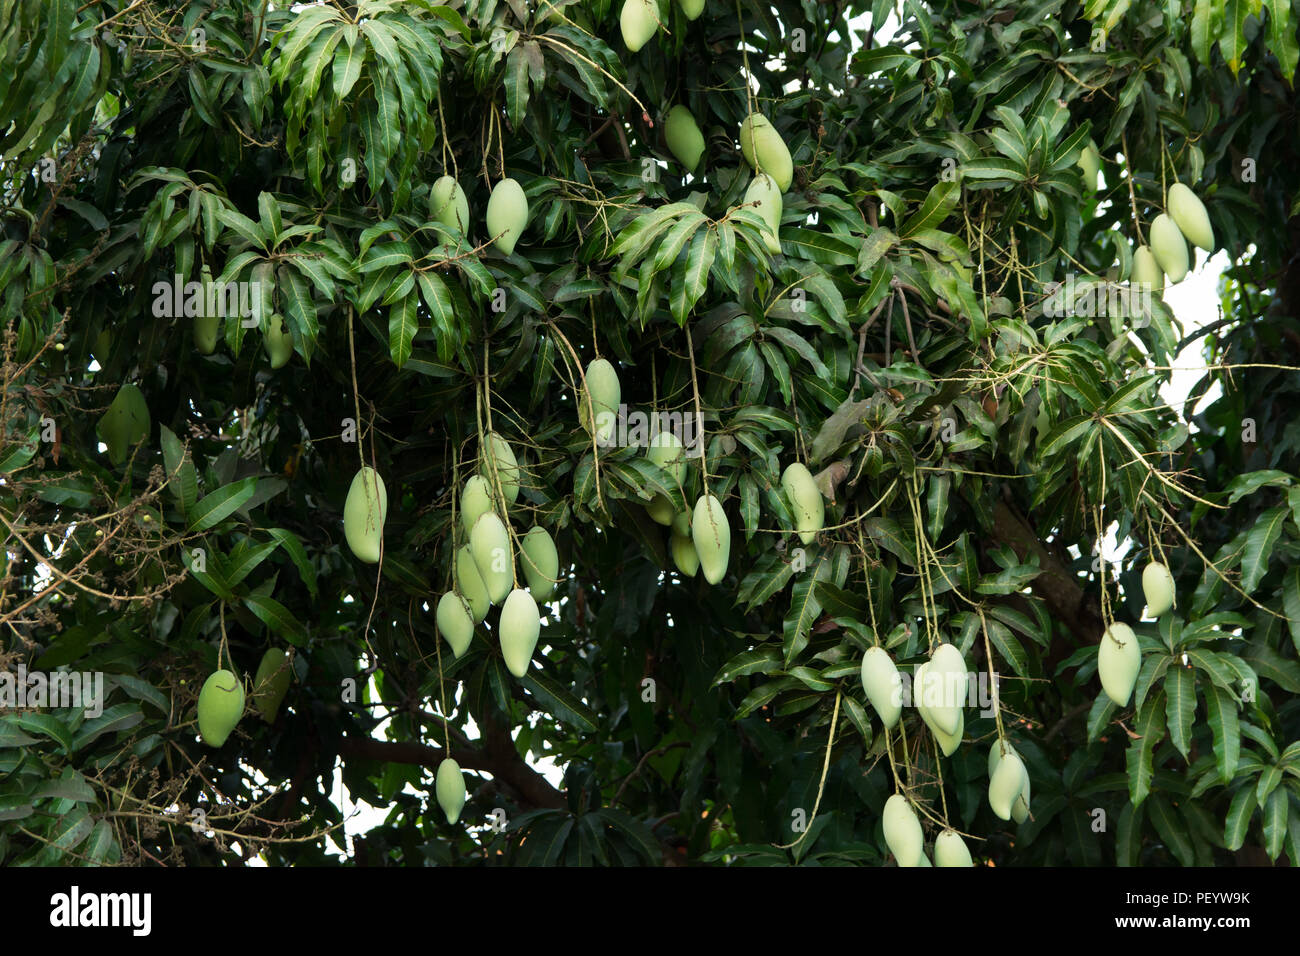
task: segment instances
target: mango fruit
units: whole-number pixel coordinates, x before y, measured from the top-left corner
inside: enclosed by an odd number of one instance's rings
[[[470,533],[470,548],[476,566],[492,603],[498,604],[509,594],[513,586],[512,550],[508,531],[504,523],[496,513],[489,511],[479,517]]]
[[[469,544],[457,548],[454,564],[454,577],[456,590],[468,603],[473,621],[477,623],[485,619],[491,604],[487,588],[474,560]]]
[[[1167,204],[1168,211],[1182,235],[1195,245],[1209,252],[1213,251],[1215,243],[1213,229],[1205,208],[1201,201],[1189,187],[1182,183],[1176,183],[1169,188]]]
[[[706,0],[678,0],[679,4],[684,16],[689,20],[696,20],[702,13],[706,4]]]
[[[751,113],[743,121],[740,130],[740,139],[742,154],[747,162],[755,172],[764,172],[771,176],[782,193],[789,189],[793,178],[793,166],[791,154],[780,135],[770,121],[763,114]]]
[[[585,372],[585,393],[579,396],[579,415],[581,424],[590,432],[592,428],[591,415],[595,416],[595,436],[599,445],[603,447],[613,443],[621,397],[621,386],[615,367],[607,360],[599,357],[590,363]]]
[[[1134,251],[1131,279],[1131,283],[1135,286],[1146,286],[1153,294],[1158,294],[1163,291],[1164,281],[1164,275],[1149,247],[1142,244]]]
[[[1114,621],[1103,634],[1098,651],[1098,674],[1104,692],[1120,708],[1127,706],[1141,668],[1141,653],[1137,637],[1128,625]]]
[[[955,646],[945,642],[935,649],[926,668],[927,680],[923,691],[926,705],[933,720],[947,736],[956,732],[967,697],[968,679],[966,664],[960,652]]]
[[[900,719],[902,699],[902,679],[894,662],[887,651],[874,645],[865,652],[861,667],[861,679],[868,701],[886,728],[894,728]]]
[[[527,225],[529,210],[527,199],[520,184],[512,178],[505,178],[495,186],[488,200],[485,218],[488,234],[497,248],[506,256],[511,255],[521,234]]]
[[[1150,246],[1157,263],[1173,285],[1183,280],[1189,270],[1189,256],[1186,240],[1173,219],[1167,213],[1161,213],[1152,222],[1149,230]]]
[[[519,496],[521,471],[516,457],[509,443],[496,432],[489,432],[480,450],[480,472],[487,480],[495,496],[496,482],[499,480],[507,505],[513,505]]]
[[[284,322],[282,315],[273,313],[266,325],[264,335],[264,344],[272,369],[279,369],[289,362],[294,352],[293,339]]]
[[[142,392],[135,384],[127,383],[120,387],[112,402],[97,424],[96,435],[107,447],[110,460],[113,465],[120,465],[125,461],[130,446],[147,439],[151,431],[151,417]]]
[[[765,173],[757,173],[751,182],[744,197],[744,203],[758,202],[754,209],[765,221],[768,227],[763,234],[768,251],[778,255],[781,251],[779,232],[783,210],[783,202],[780,191],[772,177]]]
[[[646,455],[653,463],[667,471],[676,485],[680,486],[685,477],[686,463],[681,441],[673,432],[664,430],[659,432],[652,438]],[[676,513],[672,501],[665,495],[656,493],[647,507],[647,511],[653,520],[662,525],[670,526]]]
[[[479,517],[492,509],[492,491],[487,479],[481,475],[472,475],[466,482],[462,490],[460,501],[460,516],[463,530],[468,534]]]
[[[784,471],[781,480],[782,488],[790,504],[795,521],[795,527],[803,544],[811,544],[825,524],[824,499],[808,468],[800,462],[792,462]]]
[[[245,693],[239,678],[229,670],[219,669],[207,678],[200,691],[197,707],[198,729],[204,742],[213,747],[221,747],[235,728],[244,711]]]
[[[934,847],[934,865],[940,867],[970,867],[974,865],[970,852],[961,836],[955,830],[946,829],[936,837]]]
[[[624,0],[620,15],[620,28],[625,45],[630,52],[637,52],[658,32],[659,20],[657,5],[653,0]]]
[[[670,552],[675,565],[680,573],[686,577],[694,577],[700,568],[700,560],[694,544],[691,538],[672,532],[670,536]]]
[[[725,575],[729,562],[731,539],[728,520],[721,504],[714,495],[701,495],[696,504],[692,521],[692,540],[706,579],[709,584],[718,584]]]
[[[1083,172],[1085,186],[1090,190],[1095,191],[1098,186],[1098,179],[1100,172],[1100,156],[1099,151],[1094,141],[1089,139],[1081,151],[1080,156],[1077,162]]]
[[[545,601],[553,592],[559,577],[559,558],[557,548],[549,532],[539,526],[533,526],[520,541],[520,562],[530,592],[537,601]]]
[[[362,466],[354,476],[345,501],[344,510],[344,532],[349,547],[360,560],[369,563],[377,562],[380,556],[383,525],[386,517],[387,497],[385,485],[381,476],[369,466]]]
[[[689,172],[695,172],[705,151],[705,140],[691,112],[686,106],[679,104],[671,108],[664,119],[664,135],[669,151]]]
[[[517,678],[521,678],[526,674],[540,634],[540,615],[537,603],[525,589],[513,589],[502,606],[498,627],[501,650],[508,670]]]
[[[998,758],[990,780],[988,794],[989,803],[993,811],[1000,819],[1009,821],[1012,817],[1013,804],[1024,788],[1028,780],[1027,772],[1019,755],[1013,749],[1009,749]],[[994,749],[999,746],[995,742]]]
[[[672,532],[683,537],[691,538],[692,511],[688,510],[677,513],[673,516],[671,526]]]
[[[906,797],[896,793],[888,798],[883,809],[882,824],[886,844],[895,857],[900,867],[922,866],[924,836],[921,823]]]
[[[437,802],[447,818],[448,823],[453,824],[457,822],[466,801],[467,793],[462,772],[457,762],[450,757],[446,757],[439,763],[435,778],[435,791]]]
[[[923,689],[928,687],[938,688],[942,682],[928,683],[926,675],[930,664],[926,662],[915,666],[913,678],[913,702],[919,714],[939,745],[939,749],[944,756],[951,756],[959,747],[964,735],[964,710],[959,710],[957,726],[952,732],[946,730],[936,722],[926,701]],[[931,695],[936,694],[936,690],[930,690]]]
[[[462,187],[452,176],[444,175],[434,182],[430,193],[429,214],[431,219],[463,235],[468,233],[469,221],[469,209],[466,195]]]
[[[1031,786],[1030,779],[1026,772],[1023,788],[1012,805],[1012,820],[1018,824],[1028,820],[1031,794]]]
[[[254,677],[252,697],[254,707],[266,723],[273,724],[276,716],[290,685],[293,674],[285,652],[279,648],[270,648],[264,654]]]
[[[1173,607],[1174,599],[1174,580],[1168,568],[1163,563],[1152,561],[1143,569],[1142,584],[1146,605],[1146,615],[1159,618]]]
[[[212,354],[216,349],[222,317],[214,311],[209,315],[208,304],[212,300],[208,293],[213,281],[210,267],[206,264],[202,267],[200,280],[203,290],[203,305],[193,317],[193,331],[196,350],[203,355]]]
[[[436,609],[436,625],[439,632],[448,643],[457,659],[469,648],[472,639],[475,623],[469,602],[462,596],[450,590],[442,595]]]

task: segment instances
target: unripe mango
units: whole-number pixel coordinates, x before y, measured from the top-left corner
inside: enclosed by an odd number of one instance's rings
[[[1149,247],[1144,245],[1138,247],[1134,253],[1131,277],[1131,285],[1148,288],[1152,293],[1158,294],[1163,290],[1164,280],[1164,275]]]
[[[485,584],[475,562],[469,545],[463,545],[456,552],[454,567],[455,586],[457,590],[470,606],[472,619],[477,624],[485,619],[491,604],[490,598]]]
[[[671,527],[673,533],[687,538],[691,538],[692,511],[686,510],[673,515]]]
[[[674,509],[671,500],[662,494],[656,494],[646,506],[647,513],[655,522],[668,527],[674,518]]]
[[[467,792],[462,772],[456,760],[446,756],[439,764],[436,772],[435,785],[436,798],[449,823],[453,824],[457,822],[466,801]]]
[[[1023,788],[1012,805],[1012,817],[1015,823],[1024,823],[1029,816],[1031,792],[1031,782],[1026,772]]]
[[[1181,183],[1175,183],[1168,191],[1168,211],[1181,233],[1195,245],[1209,252],[1213,251],[1215,243],[1213,229],[1205,208],[1201,201],[1189,187]]]
[[[444,175],[434,182],[430,195],[429,212],[431,219],[461,234],[467,234],[469,223],[469,209],[466,194],[458,182],[452,176]]]
[[[209,676],[201,688],[197,706],[197,716],[199,731],[204,742],[214,747],[222,746],[236,726],[244,711],[245,695],[242,683],[230,670],[220,669]]]
[[[668,472],[675,484],[680,486],[685,476],[686,463],[681,441],[671,431],[659,431],[651,441],[647,455],[651,461]],[[656,494],[647,506],[647,511],[653,520],[666,527],[672,524],[675,512],[671,499],[662,494]]]
[[[506,256],[511,255],[521,234],[527,225],[529,209],[526,197],[520,184],[512,178],[505,178],[494,188],[488,200],[485,219],[488,233],[496,247]]]
[[[110,460],[115,466],[125,461],[130,446],[148,438],[151,430],[151,417],[142,392],[136,385],[128,383],[121,386],[109,407],[99,421],[96,428],[97,435],[107,447]]]
[[[940,682],[928,683],[926,673],[931,664],[927,662],[915,666],[913,678],[913,702],[927,727],[934,736],[943,756],[950,756],[959,748],[964,734],[964,710],[958,710],[958,722],[954,731],[950,733],[936,722],[927,704],[923,690],[928,687],[938,687]]]
[[[492,603],[499,603],[510,593],[513,584],[512,552],[508,530],[500,517],[494,512],[487,512],[479,517],[470,533],[470,547],[475,563]]]
[[[678,571],[686,577],[694,577],[699,570],[700,560],[694,544],[691,538],[672,532],[670,536],[670,552]]]
[[[207,306],[210,301],[209,290],[212,284],[212,274],[209,266],[204,265],[201,270],[201,284],[203,292],[203,305],[193,317],[193,330],[196,350],[203,355],[209,355],[215,351],[222,317],[215,313],[209,314]]]
[[[687,19],[692,21],[698,18],[704,10],[705,6],[706,0],[679,0],[679,5]]]
[[[1171,284],[1179,283],[1186,275],[1189,269],[1188,250],[1186,240],[1173,219],[1165,213],[1161,213],[1153,220],[1149,231],[1150,245],[1157,264],[1167,276]]]
[[[463,528],[468,535],[480,516],[492,509],[492,491],[487,479],[481,475],[473,475],[465,482],[460,499],[460,515]]]
[[[1114,621],[1106,630],[1100,642],[1098,654],[1098,674],[1104,692],[1120,708],[1127,706],[1141,668],[1141,653],[1137,637],[1128,625]]]
[[[659,25],[658,10],[654,0],[625,0],[620,15],[620,26],[624,43],[630,52],[638,52],[656,33]]]
[[[1146,603],[1146,614],[1151,617],[1160,617],[1172,608],[1174,601],[1174,581],[1168,568],[1162,563],[1152,561],[1144,568],[1142,576],[1142,585]]]
[[[770,121],[761,114],[751,113],[743,121],[740,130],[741,151],[746,161],[757,172],[764,172],[771,176],[782,193],[789,189],[793,178],[793,166],[791,154],[783,140]]]
[[[270,648],[265,652],[254,677],[253,703],[263,720],[269,724],[273,723],[291,682],[293,672],[287,662],[287,656],[281,648]]]
[[[795,520],[795,527],[803,544],[810,545],[824,525],[824,499],[809,470],[801,462],[792,462],[784,471],[781,480],[782,488],[791,506],[791,510]]]
[[[1097,189],[1100,170],[1100,153],[1095,143],[1090,139],[1083,148],[1077,162],[1083,172],[1084,183],[1087,188],[1094,191]]]
[[[744,203],[757,202],[755,210],[767,223],[768,229],[764,231],[765,244],[770,252],[778,255],[781,251],[779,232],[783,209],[783,201],[774,179],[766,173],[757,173],[747,190],[744,199]]]
[[[905,796],[896,793],[888,798],[885,804],[882,816],[882,825],[886,844],[895,857],[900,867],[923,866],[923,832],[920,821]]]
[[[522,589],[511,590],[502,608],[498,625],[500,644],[507,668],[516,678],[522,678],[527,671],[540,634],[540,613],[536,602],[528,592]]]
[[[557,548],[550,534],[541,526],[533,526],[521,540],[521,550],[520,561],[530,592],[537,601],[545,601],[552,594],[559,576],[559,560]]]
[[[386,517],[387,497],[383,479],[376,471],[368,466],[362,466],[355,475],[348,492],[344,507],[344,529],[347,542],[354,554],[361,560],[373,564],[379,560],[381,547],[383,525]]]
[[[495,496],[496,481],[499,480],[507,505],[513,505],[517,500],[520,488],[520,469],[515,455],[509,443],[496,432],[489,432],[480,450],[480,473],[484,475]],[[495,467],[496,477],[493,473]]]
[[[929,676],[922,690],[927,708],[936,725],[947,735],[956,733],[966,700],[968,685],[967,667],[959,650],[951,643],[943,643],[933,652],[926,672]]]
[[[271,315],[264,332],[264,346],[273,369],[279,369],[289,362],[293,354],[294,349],[292,336],[285,324],[282,315],[276,313]]]
[[[725,575],[728,567],[731,543],[729,524],[721,503],[712,495],[701,495],[696,504],[692,521],[692,540],[706,579],[710,585],[719,583]]]
[[[894,662],[886,650],[874,645],[866,650],[861,667],[861,679],[868,700],[886,728],[892,728],[897,725],[901,714],[902,694],[902,679]]]
[[[998,761],[990,779],[988,795],[990,806],[1000,819],[1011,820],[1013,803],[1021,792],[1028,778],[1024,765],[1018,754],[1013,751],[1007,751]]]
[[[974,865],[970,852],[961,836],[955,830],[946,829],[936,837],[934,848],[934,864],[939,867],[970,867]]]
[[[590,363],[585,372],[586,394],[579,396],[579,410],[580,422],[591,432],[591,413],[595,415],[595,436],[598,443],[603,447],[613,443],[613,437],[617,424],[618,409],[621,403],[621,387],[616,370],[608,360],[599,357]]]
[[[670,152],[688,171],[695,171],[705,150],[705,140],[691,112],[686,106],[679,104],[670,109],[664,120],[664,137]]]
[[[997,764],[1004,754],[1012,752],[1018,753],[1010,743],[1000,740],[995,740],[993,744],[990,748],[987,763],[987,773],[991,777],[996,769]]]
[[[451,647],[455,657],[459,658],[469,646],[473,637],[474,625],[473,613],[468,601],[463,597],[452,590],[443,594],[439,601],[436,612],[436,624],[439,632]]]

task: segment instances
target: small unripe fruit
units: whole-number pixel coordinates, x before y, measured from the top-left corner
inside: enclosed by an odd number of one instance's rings
[[[448,228],[463,234],[467,234],[469,223],[469,210],[467,198],[463,189],[453,177],[446,174],[434,182],[430,195],[429,213],[432,219]]]
[[[1150,244],[1155,260],[1172,284],[1179,282],[1187,275],[1189,268],[1188,250],[1186,240],[1173,219],[1165,213],[1161,213],[1152,222],[1149,232]]]
[[[487,479],[481,475],[473,475],[465,482],[460,499],[460,515],[463,528],[467,534],[481,516],[492,509],[492,491]]]
[[[287,656],[281,648],[270,648],[265,653],[255,674],[253,685],[253,704],[264,721],[269,724],[273,723],[291,682],[292,672],[287,663]]]
[[[991,808],[1000,819],[1011,820],[1013,803],[1021,792],[1027,779],[1027,772],[1019,756],[1013,750],[1001,755],[990,779],[988,797]]]
[[[1175,183],[1168,191],[1168,211],[1182,234],[1195,245],[1209,252],[1213,251],[1215,243],[1213,229],[1205,208],[1201,201],[1189,187],[1181,183]]]
[[[770,121],[761,114],[751,113],[743,121],[740,130],[741,151],[746,161],[757,172],[765,172],[773,178],[781,192],[789,190],[793,177],[793,167],[792,158],[787,146]]]
[[[653,0],[625,0],[620,15],[620,26],[624,43],[630,52],[636,53],[651,39],[658,30],[659,22],[657,6]]]
[[[369,563],[378,562],[380,555],[383,525],[386,517],[387,498],[385,485],[381,476],[369,466],[362,466],[355,475],[348,492],[344,507],[344,532],[349,547],[360,560]]]
[[[867,649],[861,665],[861,679],[868,700],[886,728],[892,728],[897,725],[901,714],[902,694],[902,679],[894,662],[886,650],[880,647],[874,646]]]
[[[824,525],[824,499],[809,470],[801,463],[795,462],[786,467],[782,475],[781,484],[791,507],[796,529],[803,544],[810,545]]]
[[[584,427],[591,431],[591,414],[594,413],[596,441],[603,447],[612,444],[621,398],[621,387],[616,370],[610,362],[602,358],[593,360],[585,371],[586,394],[579,396],[579,418]]]
[[[480,450],[480,472],[486,479],[495,496],[497,479],[499,481],[508,506],[517,502],[520,488],[520,469],[515,455],[509,443],[496,432],[489,432]],[[494,465],[496,473],[495,478],[493,472]]]
[[[526,197],[520,184],[512,178],[506,178],[496,185],[489,198],[485,219],[489,236],[502,254],[508,256],[512,254],[519,238],[527,224],[529,209]]]
[[[462,545],[456,552],[454,567],[455,583],[456,589],[469,604],[473,621],[477,624],[485,619],[491,604],[490,598],[485,584],[475,562],[469,545]]]
[[[1172,608],[1174,601],[1174,581],[1168,568],[1161,562],[1150,562],[1143,570],[1142,585],[1146,603],[1146,614],[1151,617],[1160,617]]]
[[[934,846],[934,864],[939,867],[970,867],[974,865],[970,852],[961,836],[955,830],[947,829],[941,833],[936,838]]]
[[[670,534],[670,550],[674,563],[681,574],[686,577],[694,577],[698,571],[700,565],[700,561],[693,542],[690,537],[682,536],[674,532]]]
[[[490,600],[495,604],[501,602],[511,591],[513,584],[512,551],[508,531],[500,517],[494,512],[488,512],[479,517],[470,533],[470,549]]]
[[[1131,278],[1131,284],[1140,287],[1145,287],[1154,294],[1163,291],[1164,275],[1149,247],[1144,245],[1138,247],[1134,254]]]
[[[245,697],[243,686],[234,673],[221,668],[209,676],[202,687],[198,698],[197,713],[199,731],[204,742],[214,747],[222,746],[236,726],[244,711]]]
[[[687,170],[693,172],[698,166],[705,149],[705,140],[691,112],[686,106],[679,104],[670,109],[664,120],[664,137],[670,152]]]
[[[462,772],[457,762],[448,756],[440,762],[436,772],[435,787],[436,798],[449,823],[453,824],[457,822],[466,801],[467,792]]]
[[[725,575],[728,567],[731,543],[729,524],[721,503],[712,495],[701,495],[696,504],[692,524],[692,540],[706,579],[710,585],[719,583]]]
[[[511,591],[502,608],[498,625],[500,644],[507,668],[516,678],[521,678],[526,674],[540,634],[540,613],[536,602],[526,590],[516,589]]]
[[[279,369],[289,362],[293,354],[293,339],[280,314],[276,313],[271,315],[264,333],[264,346],[273,369]]]
[[[686,18],[693,21],[699,17],[705,8],[706,0],[679,0],[679,4]]]
[[[470,645],[473,635],[474,626],[473,613],[467,600],[453,591],[444,593],[439,601],[436,612],[436,624],[439,632],[451,647],[455,657],[459,658]]]
[[[1119,707],[1127,706],[1141,668],[1141,653],[1137,637],[1128,625],[1115,621],[1106,630],[1100,642],[1098,654],[1098,674],[1104,692]]]
[[[886,801],[882,816],[882,825],[886,844],[895,857],[900,867],[923,866],[923,831],[919,820],[906,798],[900,794],[894,794]]]
[[[777,255],[781,252],[779,232],[783,209],[782,195],[773,178],[765,173],[757,173],[747,190],[744,199],[744,203],[757,202],[755,210],[767,224],[768,228],[764,233],[764,240],[769,251]]]
[[[537,601],[545,601],[552,593],[559,576],[559,560],[557,548],[550,534],[541,526],[534,526],[521,540],[520,562],[530,591]]]
[[[148,438],[151,430],[151,417],[142,392],[136,385],[128,383],[121,386],[109,407],[99,421],[96,428],[97,435],[107,447],[111,464],[118,465],[125,461],[130,446]]]

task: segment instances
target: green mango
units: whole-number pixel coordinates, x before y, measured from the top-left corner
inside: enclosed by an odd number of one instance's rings
[[[429,212],[431,219],[463,235],[467,234],[470,222],[468,201],[464,190],[452,176],[444,175],[434,182],[430,195]]]
[[[512,178],[507,178],[496,184],[489,198],[485,219],[489,236],[496,247],[506,256],[511,255],[528,221],[529,207],[524,191],[518,182]]]
[[[706,0],[679,0],[679,5],[685,17],[689,20],[696,20],[702,13],[706,4]]]
[[[1189,187],[1181,183],[1176,183],[1169,188],[1167,205],[1169,213],[1183,236],[1197,246],[1211,253],[1215,245],[1213,229],[1206,210],[1201,201]]]
[[[990,807],[1000,819],[1011,821],[1014,803],[1027,783],[1028,776],[1022,760],[1014,750],[1009,750],[1000,757],[990,778],[988,796]]]
[[[1135,250],[1131,275],[1131,284],[1140,288],[1145,287],[1154,294],[1158,294],[1163,291],[1164,275],[1149,247],[1142,245]]]
[[[510,593],[513,583],[512,549],[508,531],[503,521],[495,512],[487,512],[479,517],[470,533],[470,547],[475,563],[492,603],[499,603]]]
[[[824,525],[824,499],[809,470],[802,463],[792,462],[783,472],[781,483],[795,519],[795,527],[804,546],[811,544]]]
[[[209,676],[200,690],[197,707],[197,716],[199,731],[204,742],[213,747],[222,747],[244,713],[245,693],[242,684],[236,675],[229,670],[219,669]]]
[[[1106,630],[1100,642],[1098,652],[1098,675],[1104,692],[1120,709],[1127,706],[1141,667],[1141,652],[1137,637],[1129,626],[1120,622],[1113,622]]]
[[[559,576],[559,560],[557,548],[550,534],[541,526],[534,526],[525,534],[520,543],[521,550],[520,561],[529,590],[537,601],[545,601],[552,594]]]
[[[701,495],[697,502],[692,523],[692,540],[706,579],[709,584],[718,584],[725,576],[729,562],[731,538],[728,520],[721,504],[714,495]]]
[[[1144,568],[1142,576],[1142,585],[1146,602],[1146,615],[1158,619],[1174,606],[1174,581],[1168,568],[1162,563],[1152,561]]]
[[[460,502],[460,516],[463,530],[468,534],[480,516],[492,509],[492,492],[488,481],[483,475],[473,475],[466,482],[462,491]]]
[[[446,757],[439,763],[435,777],[435,793],[437,801],[450,824],[455,824],[458,820],[467,798],[467,792],[462,772],[457,762],[450,757]]]
[[[607,359],[597,358],[590,363],[585,372],[586,395],[579,396],[579,421],[590,433],[591,429],[588,407],[588,396],[595,416],[597,442],[603,447],[613,444],[621,397],[621,385],[615,368]]]
[[[193,331],[196,350],[203,355],[209,355],[215,351],[219,336],[221,317],[216,311],[208,311],[207,304],[212,301],[209,291],[213,281],[210,267],[204,265],[201,271],[201,283],[203,290],[203,306],[193,317]]]
[[[691,538],[672,532],[670,536],[670,552],[675,565],[680,573],[686,577],[694,577],[700,568],[700,560],[694,544]]]
[[[1149,229],[1150,246],[1157,263],[1173,285],[1183,280],[1189,270],[1189,256],[1186,240],[1173,219],[1167,214],[1161,213],[1153,221]]]
[[[861,667],[861,678],[868,701],[886,728],[896,727],[901,715],[902,693],[902,679],[894,662],[886,650],[878,646],[872,646],[865,652]]]
[[[279,709],[291,683],[293,674],[285,652],[279,648],[270,648],[264,654],[254,677],[253,703],[263,720],[269,724],[273,724]]]
[[[664,119],[664,135],[669,151],[689,172],[695,172],[705,151],[705,140],[691,112],[686,106],[679,104],[671,108]]]
[[[507,506],[515,503],[519,496],[521,471],[516,457],[509,443],[496,432],[489,432],[480,450],[479,471],[487,480],[495,495],[496,481],[500,482],[501,490],[505,497]],[[493,473],[494,467],[496,472],[495,479]]]
[[[625,0],[620,13],[620,28],[624,42],[628,50],[633,53],[638,52],[657,32],[659,25],[658,7],[654,0]]]
[[[946,829],[936,838],[934,846],[934,864],[939,867],[970,867],[974,865],[970,852],[961,836],[955,830]]]
[[[470,546],[466,544],[461,546],[456,552],[454,566],[454,574],[456,590],[469,604],[473,621],[477,624],[485,619],[491,604],[487,588],[474,560]]]
[[[755,172],[765,172],[771,176],[782,194],[790,188],[793,177],[792,157],[785,143],[770,121],[761,114],[751,113],[743,121],[740,130],[741,153]]]
[[[890,796],[885,804],[882,816],[882,824],[886,844],[895,857],[900,867],[922,866],[924,837],[921,823],[906,797],[897,793]]]
[[[350,548],[359,559],[368,563],[376,563],[380,556],[383,524],[386,518],[387,499],[386,488],[382,478],[375,470],[366,465],[359,469],[351,483],[344,505],[344,525],[345,537]]]
[[[540,613],[536,602],[526,590],[516,589],[509,593],[502,607],[498,627],[501,650],[508,670],[517,678],[522,678],[528,670],[540,633]]]
[[[783,203],[781,192],[777,187],[774,178],[764,173],[757,173],[753,179],[744,196],[744,203],[757,202],[755,210],[767,224],[768,228],[763,234],[768,251],[778,255],[781,251],[779,233],[783,209]]]
[[[264,336],[264,344],[272,369],[279,369],[288,363],[292,357],[294,350],[292,334],[285,325],[283,318],[279,313],[274,313],[265,327]]]
[[[455,591],[443,593],[436,610],[436,625],[439,632],[452,648],[455,657],[459,658],[471,644],[475,624],[469,602]]]

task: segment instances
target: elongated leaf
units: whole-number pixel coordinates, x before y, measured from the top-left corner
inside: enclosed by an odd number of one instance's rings
[[[213,527],[232,514],[252,497],[257,488],[258,478],[250,477],[226,485],[207,495],[195,505],[191,516],[190,531],[202,531]]]

